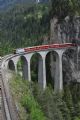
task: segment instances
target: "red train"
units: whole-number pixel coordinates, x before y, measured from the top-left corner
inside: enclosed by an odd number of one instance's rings
[[[53,49],[58,48],[56,49],[61,48],[74,47],[78,46],[74,43],[65,43],[63,44],[56,44],[44,45],[36,46],[24,48],[15,49],[14,52],[14,54],[17,54],[25,52],[31,52],[45,50],[50,49],[55,48]]]

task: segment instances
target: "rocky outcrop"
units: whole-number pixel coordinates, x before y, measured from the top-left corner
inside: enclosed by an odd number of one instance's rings
[[[60,20],[60,22],[57,18],[53,17],[55,18],[51,19],[50,24],[51,25],[50,28],[50,43],[75,43],[80,44],[79,40],[80,42],[80,17],[78,16],[73,17],[75,18],[70,18],[68,15],[64,20]],[[80,67],[78,60],[79,56],[78,58],[79,55],[76,47],[75,50],[73,52],[69,51],[66,51],[68,52],[64,54],[63,59],[63,75],[64,83],[70,83],[71,81],[75,82],[73,81],[80,81],[80,77],[79,73],[80,73],[78,68]],[[51,71],[51,75],[53,78],[53,64],[54,62],[52,58],[51,60],[52,67]]]
[[[51,33],[50,38],[50,43],[67,43],[78,42],[79,44],[80,36],[80,17],[78,16],[71,19],[68,15],[64,20],[60,20],[60,21],[56,18],[51,19],[50,23],[51,27],[50,25],[51,32],[49,33]]]

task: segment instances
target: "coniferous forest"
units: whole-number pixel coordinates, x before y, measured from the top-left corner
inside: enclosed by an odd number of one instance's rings
[[[54,17],[58,18],[58,22],[61,22],[66,16],[70,16],[72,20],[75,15],[79,16],[80,12],[80,1],[78,0],[52,0],[48,2],[50,3],[43,3],[36,4],[38,3],[30,4],[19,4],[19,3],[8,9],[0,11],[0,55],[3,56],[7,54],[12,53],[14,49],[44,44],[46,44],[46,39],[48,44],[50,40],[50,20]],[[55,93],[53,88],[51,84],[50,83],[46,89],[47,90],[42,91],[39,87],[36,81],[37,76],[35,71],[33,68],[32,74],[32,78],[33,82],[30,83],[26,81],[23,82],[23,81],[20,75],[14,75],[12,79],[9,84],[10,84],[10,86],[11,92],[20,109],[19,111],[21,120],[80,120],[80,84],[76,82],[69,82],[64,83],[64,89],[63,91],[59,93]],[[51,76],[47,75],[48,81],[50,81],[51,77]],[[32,62],[35,61],[36,63],[36,57],[34,58]],[[33,66],[36,68],[37,64]],[[47,65],[49,61],[48,59],[47,63]]]
[[[49,6],[48,4],[44,5],[46,4],[39,5],[35,4],[31,5],[31,3],[29,6],[24,4],[17,4],[19,5],[15,5],[12,9],[7,10],[6,12],[4,11],[0,13],[0,50],[1,48],[0,53],[1,55],[8,54],[6,53],[13,52],[11,51],[15,48],[19,48],[36,45],[42,44],[45,36],[49,33]],[[3,52],[2,50],[3,48]]]

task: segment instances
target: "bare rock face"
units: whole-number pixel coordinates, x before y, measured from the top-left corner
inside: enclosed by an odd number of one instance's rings
[[[69,52],[70,56],[66,54],[63,56],[63,79],[64,83],[65,83],[69,84],[72,80],[73,82],[78,80],[75,79],[77,79],[76,72],[77,74],[76,69],[76,61],[73,59],[75,59],[74,54],[76,54],[76,52],[74,52],[73,54],[72,52],[72,57],[70,57],[71,55]]]
[[[51,27],[50,28],[51,30],[50,43],[59,43],[58,38],[58,19],[56,18],[52,18],[54,19],[51,19],[50,23]]]
[[[50,28],[50,44],[54,43],[53,44],[59,43],[57,44],[64,43],[75,43],[80,44],[80,17],[78,16],[74,16],[76,17],[71,18],[68,16],[63,20],[58,21],[58,19],[56,18],[51,19],[50,24],[51,25]],[[67,52],[67,57],[65,52],[65,57],[63,57],[63,75],[64,83],[70,83],[70,81],[77,81],[79,80],[80,82],[80,74],[79,76],[80,70],[79,70],[77,70],[77,66],[80,69],[79,66],[80,68],[80,65],[77,64],[77,50],[75,47],[75,51],[72,52],[70,51]],[[53,59],[51,59],[52,67],[51,72],[51,76],[53,76],[53,73],[52,75],[53,71],[52,72],[53,68]]]
[[[55,18],[51,19],[50,24],[51,25],[50,28],[51,33],[50,36],[50,43],[71,43],[77,41],[75,42],[79,42],[80,38],[80,17],[78,16],[71,19],[68,15],[64,20],[62,20],[59,22],[57,18]]]

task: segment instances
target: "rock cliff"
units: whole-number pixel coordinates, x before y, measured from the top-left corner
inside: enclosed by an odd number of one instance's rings
[[[50,30],[51,28],[51,32],[49,33],[51,33],[50,38],[50,43],[71,43],[75,42],[79,43],[80,37],[80,16],[75,17],[77,16],[75,16],[72,20],[68,15],[64,20],[58,21],[58,19],[56,18],[51,19],[51,23],[50,26],[51,24]]]
[[[50,28],[50,41],[48,42],[53,43],[73,43],[80,44],[80,16],[75,16],[74,18],[70,18],[68,15],[64,20],[57,21],[59,20],[56,18],[51,19],[50,24],[51,25]],[[63,58],[63,75],[64,83],[70,83],[70,81],[76,82],[76,81],[80,82],[80,73],[79,75],[80,68],[80,64],[79,66],[80,60],[79,61],[80,56],[79,58],[80,54],[79,56],[80,53],[77,48],[77,47],[73,50],[68,50],[64,53]],[[54,62],[52,58],[51,61],[52,66],[54,65]],[[53,66],[51,70],[51,74],[54,68]]]

